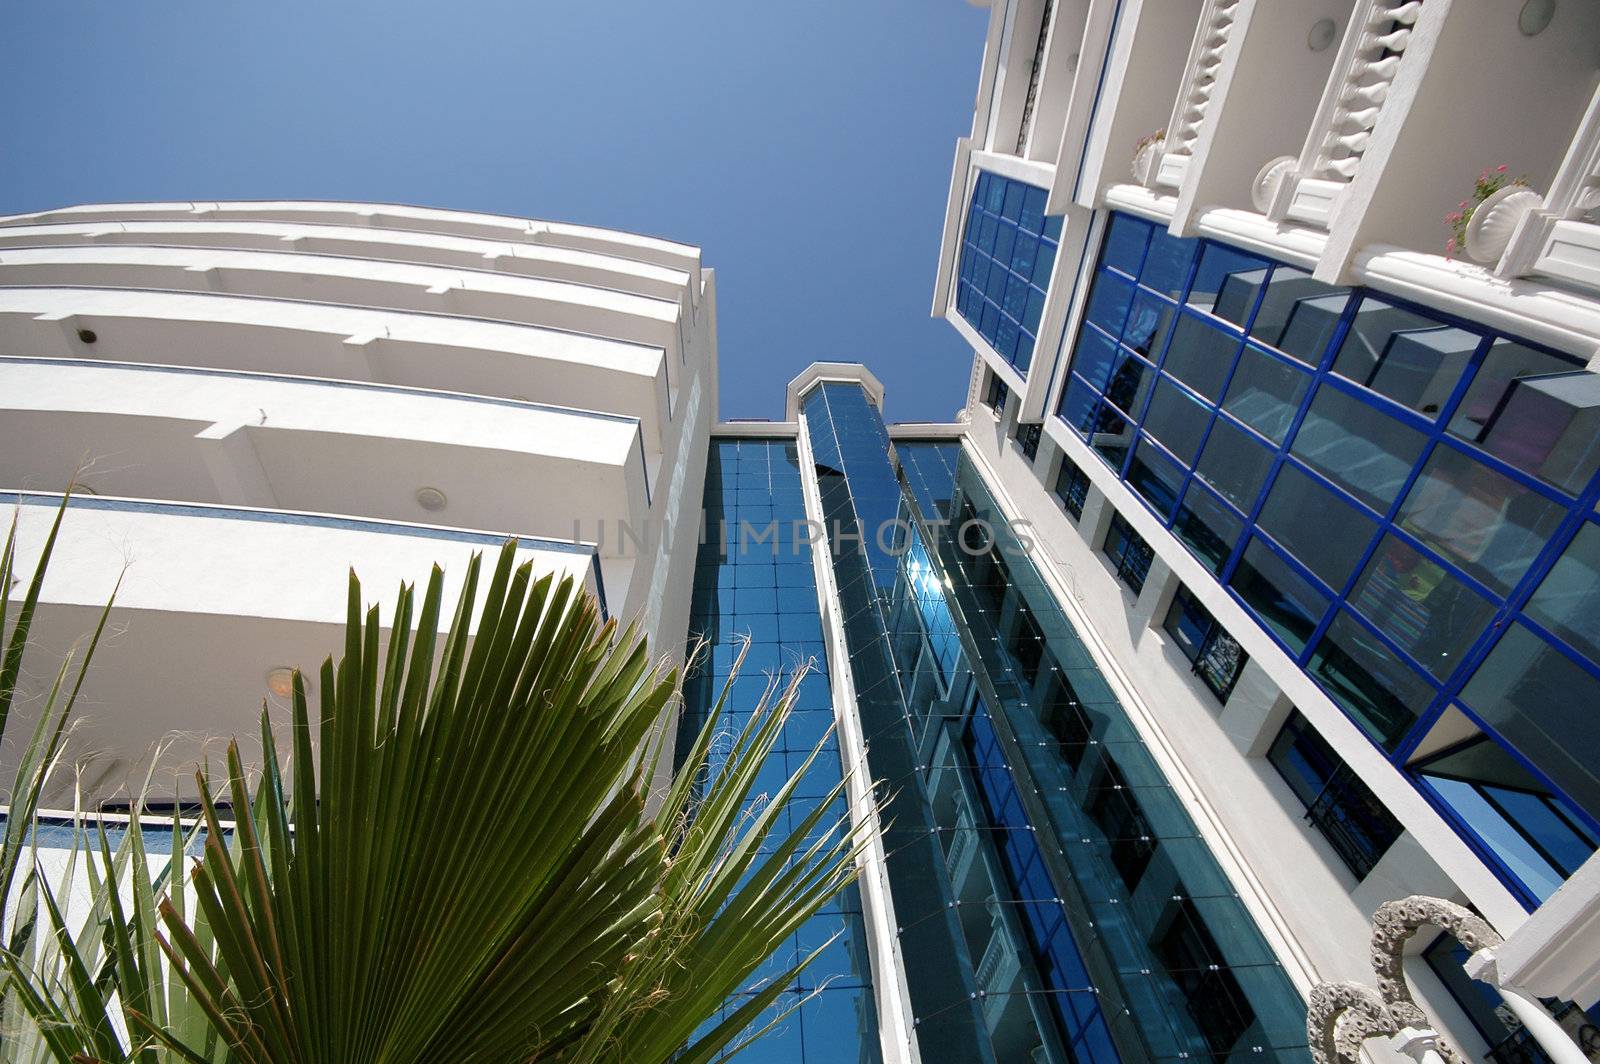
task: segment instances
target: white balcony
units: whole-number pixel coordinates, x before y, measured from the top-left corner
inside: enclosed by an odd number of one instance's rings
[[[264,221],[133,221],[36,224],[0,224],[0,249],[78,248],[82,257],[5,253],[4,260],[12,269],[31,264],[38,270],[53,269],[60,279],[33,283],[102,283],[133,287],[119,277],[103,282],[79,281],[71,267],[129,268],[147,262],[151,268],[167,265],[224,267],[228,252],[258,251],[340,257],[331,261],[318,260],[298,268],[311,277],[348,278],[370,273],[374,279],[429,289],[441,286],[561,300],[559,287],[513,283],[516,277],[582,285],[672,303],[689,298],[689,275],[681,270],[594,252],[478,238],[343,226]],[[295,272],[297,257],[283,253],[264,260],[261,271]],[[95,247],[105,253],[127,246],[145,252],[144,259],[135,254],[93,256]],[[414,269],[378,269],[376,263],[413,264]],[[182,255],[177,249],[211,249],[210,253]],[[309,298],[312,294],[301,286],[295,298]],[[175,287],[193,287],[192,278]],[[342,296],[319,297],[342,302]]]
[[[0,219],[0,224],[43,224],[62,222],[159,220],[280,221],[304,225],[347,226],[415,233],[431,233],[591,251],[685,271],[692,277],[696,299],[701,286],[699,248],[671,241],[622,231],[489,214],[403,205],[329,201],[201,201],[80,205]]]
[[[0,289],[0,354],[162,364],[375,382],[527,400],[586,409],[628,413],[640,418],[648,449],[657,453],[671,430],[670,398],[685,371],[661,347],[561,330],[466,318],[230,295],[101,289],[25,287]]]
[[[656,469],[648,468],[639,421],[627,416],[558,408],[524,402],[384,386],[213,370],[0,356],[0,486],[61,490],[87,460],[80,482],[102,495],[237,505],[510,530],[544,537],[569,538],[577,520],[592,531],[600,520],[644,528]]]
[[[259,761],[259,714],[267,698],[275,730],[287,727],[287,703],[268,689],[270,671],[296,665],[314,674],[324,657],[342,646],[349,569],[355,567],[367,599],[381,604],[386,619],[401,581],[424,585],[435,562],[445,570],[445,627],[472,552],[496,553],[503,537],[425,526],[244,509],[141,502],[107,498],[77,498],[67,512],[46,582],[12,727],[25,734],[61,655],[91,627],[121,577],[111,623],[80,700],[66,767],[44,803],[70,807],[75,763],[83,763],[78,782],[89,801],[126,799],[126,787],[139,785],[155,744],[171,742],[151,785],[153,800],[195,795],[192,768],[204,756],[217,769],[228,738],[238,735],[247,763]],[[523,539],[518,554],[538,572],[575,575],[594,593],[603,593],[593,550],[583,544]],[[19,503],[19,573],[30,574],[60,499],[52,495],[5,497]],[[11,773],[16,753],[9,747],[0,759],[0,772]]]

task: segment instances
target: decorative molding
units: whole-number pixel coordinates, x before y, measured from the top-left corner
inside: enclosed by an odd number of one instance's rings
[[[1453,935],[1471,954],[1500,945],[1503,939],[1487,922],[1461,905],[1438,898],[1416,895],[1384,903],[1374,915],[1370,958],[1376,977],[1377,989],[1353,982],[1322,983],[1313,988],[1308,1005],[1307,1036],[1315,1064],[1358,1064],[1361,1045],[1368,1038],[1399,1035],[1402,1030],[1427,1036],[1428,1047],[1448,1064],[1460,1064],[1465,1059],[1445,1039],[1434,1034],[1431,1020],[1412,997],[1402,966],[1406,943],[1422,927],[1437,927]]]

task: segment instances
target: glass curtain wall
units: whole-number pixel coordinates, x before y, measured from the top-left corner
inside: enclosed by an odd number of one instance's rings
[[[856,384],[822,384],[802,401],[803,429],[812,445],[872,773],[887,795],[889,875],[911,1001],[924,1059],[1042,1062],[1252,1058],[1305,1061],[1303,1005],[1089,658],[1022,554],[963,535],[958,516],[999,516],[956,444],[906,444],[892,448],[879,415]]]
[[[1600,550],[1600,379],[1578,359],[1370,291],[1325,286],[1300,269],[1213,241],[1173,238],[1164,228],[1128,215],[1112,214],[1056,414],[1105,461],[1372,740],[1404,767],[1445,712],[1459,710],[1537,778],[1588,832],[1600,831],[1600,772],[1581,752],[1600,740],[1600,719],[1588,711],[1600,694]],[[1508,867],[1442,789],[1423,787],[1530,907],[1549,892]]]
[[[692,638],[705,641],[698,665],[687,678],[679,750],[691,743],[712,712],[738,655],[748,642],[746,659],[715,726],[719,728],[712,755],[713,769],[728,752],[774,675],[784,682],[803,662],[811,665],[779,745],[758,775],[753,803],[776,791],[827,733],[834,719],[811,552],[793,531],[805,516],[797,447],[793,439],[713,439],[706,478],[704,536],[697,560],[689,629]],[[799,1007],[736,1059],[757,1064],[876,1064],[881,1058],[859,899],[853,887],[798,932],[754,977],[763,986],[805,955],[834,940],[775,1006],[775,1013]],[[786,817],[797,823],[839,782],[841,769],[836,741],[831,739],[792,800]],[[740,1005],[736,998],[712,1022],[719,1022]]]

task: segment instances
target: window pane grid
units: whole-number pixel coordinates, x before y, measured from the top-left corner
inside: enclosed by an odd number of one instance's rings
[[[1026,374],[1031,362],[1051,273],[1059,245],[1062,218],[1044,216],[1046,191],[999,175],[980,171],[973,185],[957,275],[954,301],[956,310],[1004,361]]]
[[[1144,220],[1113,215],[1123,252],[1114,263],[1104,249],[1095,278],[1106,278],[1102,322],[1086,321],[1071,349],[1057,412],[1308,672],[1313,658],[1326,662],[1351,637],[1427,695],[1407,736],[1383,740],[1393,759],[1403,759],[1492,653],[1497,634],[1515,621],[1583,675],[1600,679],[1600,636],[1568,635],[1575,605],[1545,624],[1535,615],[1554,592],[1530,601],[1580,529],[1593,523],[1600,494],[1600,447],[1574,428],[1595,381],[1576,360],[1383,294],[1321,285],[1301,270],[1206,240],[1177,240]],[[1318,560],[1312,539],[1266,535],[1259,526],[1269,497],[1286,476],[1316,487],[1317,498],[1352,514],[1364,543]],[[1291,614],[1308,609],[1315,623],[1277,627],[1255,605],[1281,572]],[[1268,579],[1252,574],[1256,593],[1236,587],[1247,549],[1278,567]],[[1584,586],[1600,581],[1600,565],[1586,570],[1569,563],[1564,573]],[[1178,395],[1204,403],[1205,424],[1173,403]],[[1208,449],[1219,449],[1212,466],[1224,479],[1206,475]],[[1454,627],[1440,634],[1422,630],[1435,623]],[[1097,336],[1098,358],[1082,339]]]

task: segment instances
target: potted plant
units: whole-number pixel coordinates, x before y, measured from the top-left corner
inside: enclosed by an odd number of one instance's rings
[[[1136,143],[1133,156],[1131,170],[1134,180],[1140,185],[1148,187],[1152,184],[1158,163],[1164,148],[1165,130],[1163,129],[1140,138]]]
[[[1488,264],[1498,262],[1523,215],[1543,204],[1543,196],[1529,187],[1526,176],[1510,177],[1505,163],[1491,169],[1485,169],[1479,174],[1469,198],[1462,201],[1445,219],[1453,232],[1446,245],[1446,257],[1451,258],[1460,251],[1473,261]]]

